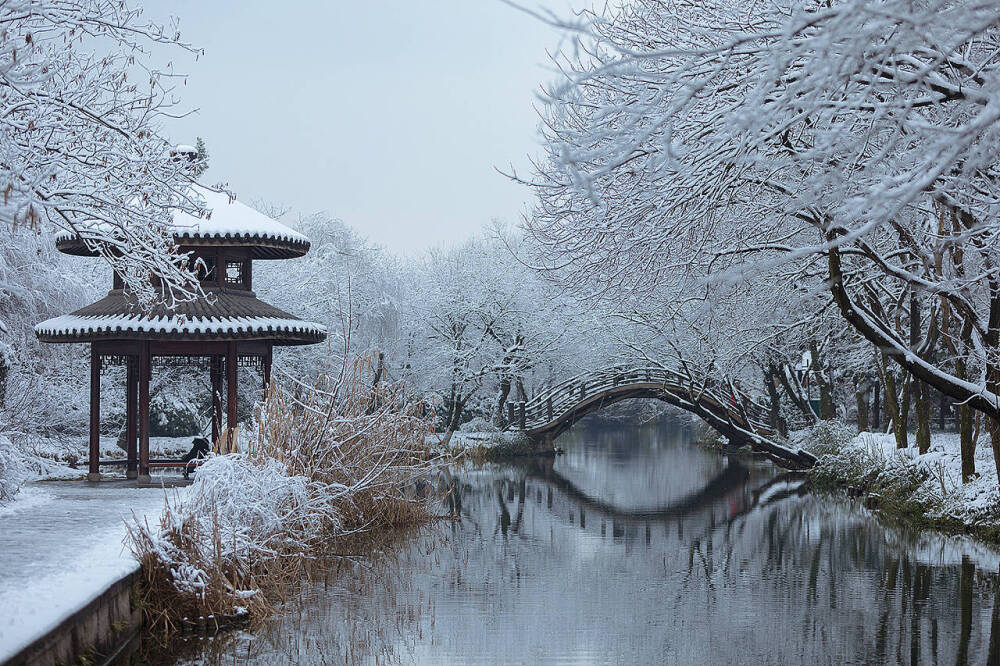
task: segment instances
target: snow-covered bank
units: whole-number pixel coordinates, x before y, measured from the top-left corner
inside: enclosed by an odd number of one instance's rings
[[[516,433],[493,431],[473,431],[465,432],[459,431],[454,433],[446,448],[441,445],[442,434],[432,434],[428,437],[427,444],[431,447],[452,456],[457,456],[479,450],[489,450],[511,444],[514,440]]]
[[[949,433],[934,434],[929,452],[920,456],[915,447],[897,449],[893,434],[865,433],[851,436],[840,426],[822,425],[822,430],[802,431],[793,435],[792,439],[821,458],[811,473],[818,483],[828,485],[848,485],[857,492],[867,494],[882,510],[942,528],[962,529],[993,541],[1000,539],[1000,485],[997,480],[992,450],[986,437],[981,438],[976,448],[975,461],[978,476],[968,483],[962,483],[959,435]]]
[[[29,482],[15,499],[0,511],[0,662],[5,661],[83,607],[120,578],[138,568],[138,563],[123,545],[126,531],[124,518],[134,515],[140,520],[154,521],[163,508],[166,495],[163,489],[130,487],[124,482],[112,482],[93,485],[74,482]]]

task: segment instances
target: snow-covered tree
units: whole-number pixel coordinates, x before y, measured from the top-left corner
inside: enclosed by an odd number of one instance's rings
[[[582,42],[584,58],[562,62],[567,80],[552,88],[543,123],[547,149],[533,181],[539,204],[527,225],[549,266],[593,294],[653,292],[669,275],[683,269],[709,287],[730,280],[768,284],[779,274],[794,282],[821,280],[847,323],[918,381],[989,415],[1000,475],[1000,295],[997,269],[995,164],[998,138],[996,49],[1000,20],[991,3],[933,1],[915,5],[904,0],[771,3],[747,7],[742,3],[638,0],[605,11]],[[938,336],[951,340],[946,354],[935,350]]]
[[[167,141],[161,136],[161,121],[174,111],[173,74],[151,62],[148,51],[154,45],[171,45],[186,49],[175,30],[143,21],[140,10],[124,2],[104,0],[14,0],[0,3],[0,165],[0,224],[6,227],[24,226],[50,231],[56,229],[78,234],[120,273],[141,307],[160,301],[170,305],[200,294],[186,258],[177,254],[171,234],[163,232],[174,210],[199,211],[201,204],[185,191],[191,176],[187,162],[170,158]],[[159,276],[154,287],[149,275]]]
[[[310,320],[325,324],[330,334],[327,343],[350,357],[369,356],[391,363],[401,358],[399,321],[404,279],[400,262],[384,252],[347,225],[324,212],[299,217],[290,224],[310,238],[311,250],[305,257],[283,262],[261,262],[255,276],[259,291],[270,302]],[[311,375],[318,371],[317,360],[330,355],[324,345],[310,345],[297,350],[289,357],[290,369],[302,376]],[[289,217],[287,211],[261,204],[275,218]],[[384,365],[377,378],[383,379],[386,369]]]

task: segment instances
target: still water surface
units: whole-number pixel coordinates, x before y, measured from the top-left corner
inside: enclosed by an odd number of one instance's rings
[[[975,542],[891,526],[846,498],[810,494],[802,481],[767,463],[732,457],[691,444],[691,431],[681,424],[671,423],[641,428],[576,428],[558,441],[567,452],[558,458],[468,468],[456,473],[458,519],[433,525],[378,557],[349,562],[309,583],[259,630],[232,632],[215,638],[178,640],[166,649],[147,648],[142,657],[154,663],[451,664],[856,664],[898,663],[985,664],[1000,661],[1000,607],[996,593],[1000,554]]]

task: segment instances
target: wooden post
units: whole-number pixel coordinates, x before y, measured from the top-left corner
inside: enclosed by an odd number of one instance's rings
[[[149,405],[150,400],[149,389],[151,374],[151,364],[150,345],[149,341],[142,341],[140,347],[138,380],[138,402],[139,462],[138,479],[141,484],[150,482],[149,451],[150,414]]]
[[[126,415],[127,461],[126,474],[127,478],[134,479],[138,477],[137,460],[137,416],[138,370],[137,366],[138,358],[131,354],[127,356],[126,389]]]
[[[515,405],[512,401],[507,403],[508,411],[508,421],[509,425],[514,425],[515,421]]]
[[[520,427],[522,430],[526,430],[526,424],[525,403],[520,401],[519,405]]]
[[[264,399],[267,399],[267,393],[270,387],[273,355],[273,347],[269,344],[266,353],[263,358],[263,379]]]
[[[221,357],[217,355],[212,355],[210,363],[210,372],[212,399],[212,444],[214,447],[219,440],[221,433],[222,412]]]
[[[101,357],[92,344],[91,352],[90,399],[89,442],[89,456],[88,481],[100,481],[100,391]]]
[[[237,368],[238,363],[237,344],[234,340],[227,344],[226,363],[227,404],[226,405],[227,416],[226,425],[227,429],[226,438],[228,444],[231,448],[233,443],[229,441],[233,434],[237,425],[237,383],[238,379]]]
[[[581,381],[580,388],[580,395],[581,401],[585,396],[585,383]]]
[[[547,412],[548,420],[552,422],[553,416],[553,405],[551,396],[547,398]]]

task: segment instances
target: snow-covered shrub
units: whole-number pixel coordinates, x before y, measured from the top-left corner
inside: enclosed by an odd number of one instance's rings
[[[460,432],[483,432],[488,433],[497,432],[499,429],[492,421],[482,416],[476,416],[464,423],[459,428]]]
[[[856,430],[841,420],[833,419],[821,421],[810,427],[791,433],[790,443],[797,447],[819,456],[835,453],[857,436]]]
[[[27,472],[21,456],[8,438],[0,435],[0,506],[12,501],[27,477]]]
[[[173,392],[168,393],[164,391],[157,394],[150,402],[150,413],[151,419],[150,430],[152,436],[173,437],[183,437],[196,435],[201,432],[201,425],[198,420],[198,408],[192,398],[191,392],[180,394]]]
[[[15,358],[11,346],[0,339],[0,406],[4,405],[7,389],[8,378],[14,363]]]
[[[914,448],[898,449],[893,434],[861,433],[835,451],[821,457],[811,472],[812,479],[820,486],[849,485],[864,493],[873,493],[879,495],[879,506],[896,514],[908,515],[925,523],[970,528],[984,533],[1000,531],[1000,489],[989,472],[994,469],[992,448],[982,443],[976,449],[975,459],[977,468],[987,473],[963,484],[959,434],[934,434],[929,452],[921,455]]]
[[[430,456],[425,441],[431,427],[420,406],[404,402],[398,386],[382,384],[373,387],[368,366],[359,363],[354,373],[320,377],[312,387],[296,382],[289,390],[274,384],[243,442],[245,451],[211,458],[197,472],[195,482],[167,505],[160,525],[130,524],[130,547],[142,563],[146,582],[146,609],[152,621],[165,629],[202,617],[219,617],[266,612],[273,595],[294,579],[303,560],[322,548],[335,545],[338,540],[426,519],[429,509],[415,489],[443,460]]]
[[[197,472],[195,482],[168,503],[158,529],[145,524],[130,524],[130,544],[143,563],[147,581],[147,592],[153,607],[169,602],[170,615],[158,609],[167,626],[178,620],[264,611],[268,602],[260,587],[264,580],[278,578],[290,569],[287,561],[312,549],[339,524],[336,505],[318,483],[302,476],[291,475],[275,460],[254,460],[242,453],[211,457]]]

